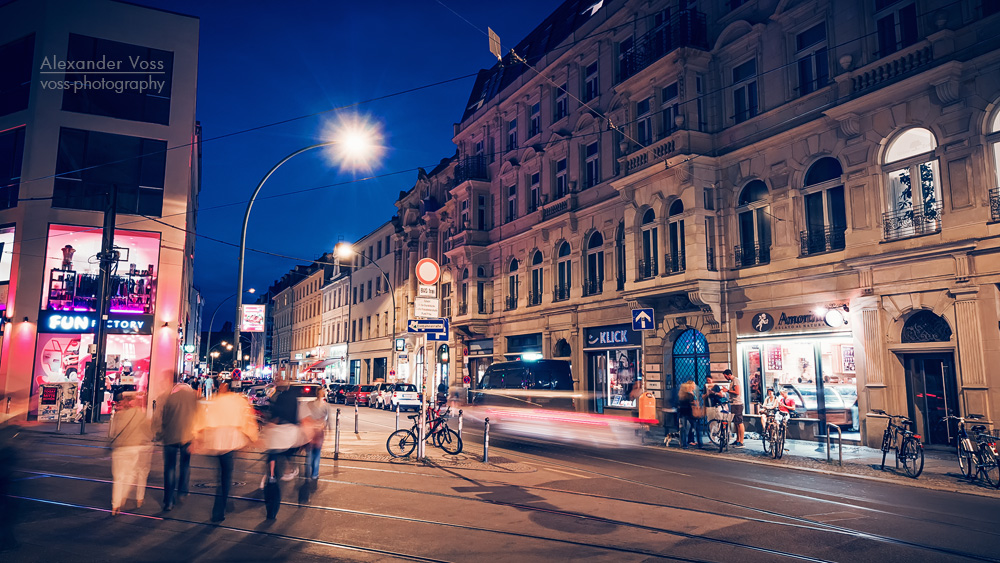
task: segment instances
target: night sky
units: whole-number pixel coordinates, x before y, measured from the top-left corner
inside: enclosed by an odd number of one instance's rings
[[[324,125],[336,116],[332,113],[215,140],[211,138],[477,72],[494,64],[486,36],[451,12],[450,8],[480,28],[492,27],[501,37],[505,50],[519,41],[560,4],[559,0],[490,2],[444,0],[446,7],[434,0],[377,2],[307,1],[260,3],[193,0],[160,1],[140,0],[136,3],[200,17],[201,33],[197,116],[203,127],[202,184],[197,230],[195,284],[207,298],[204,323],[221,301],[236,291],[237,248],[212,241],[208,237],[238,244],[245,205],[254,187],[272,166],[292,152],[321,140]],[[245,286],[262,290],[292,267],[329,251],[338,240],[354,241],[393,216],[399,192],[414,186],[415,170],[365,182],[288,195],[280,194],[352,180],[359,177],[435,166],[441,159],[454,154],[453,123],[460,119],[475,78],[470,78],[364,105],[354,110],[381,124],[388,153],[371,173],[338,172],[319,151],[296,156],[267,181],[251,215],[247,247],[300,258],[293,260],[247,252]],[[233,316],[235,299],[218,312],[216,329]]]

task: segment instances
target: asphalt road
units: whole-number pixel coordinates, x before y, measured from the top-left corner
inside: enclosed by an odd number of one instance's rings
[[[896,561],[1000,561],[998,499],[732,461],[721,457],[689,455],[656,447],[606,449],[491,436],[491,465],[478,462],[483,438],[469,427],[465,429],[466,455],[446,459],[435,449],[429,463],[390,460],[381,444],[394,426],[393,414],[362,409],[361,435],[353,437],[353,408],[345,413],[344,449],[354,448],[347,459],[324,458],[319,482],[307,501],[301,494],[311,490],[301,478],[284,484],[284,503],[276,521],[266,521],[259,485],[263,466],[261,453],[241,452],[236,467],[231,512],[221,527],[208,523],[217,478],[213,458],[194,457],[191,496],[171,512],[161,512],[162,464],[157,450],[143,508],[126,505],[126,514],[110,517],[110,453],[100,435],[23,433],[15,483],[18,549],[0,553],[3,561],[212,561],[216,560],[477,561],[652,561],[838,561],[886,563]]]

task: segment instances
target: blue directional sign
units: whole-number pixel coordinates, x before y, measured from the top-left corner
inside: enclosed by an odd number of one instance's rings
[[[438,318],[436,319],[413,319],[408,321],[407,326],[407,331],[411,333],[425,333],[430,341],[447,341],[449,336],[449,323],[447,318]]]
[[[640,309],[632,309],[632,330],[651,330],[655,329],[654,316],[654,308],[642,308]]]

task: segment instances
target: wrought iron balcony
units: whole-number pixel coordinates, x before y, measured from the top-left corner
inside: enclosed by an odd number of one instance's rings
[[[941,231],[941,215],[942,205],[939,201],[923,205],[920,209],[912,208],[883,214],[884,240],[893,240],[937,232]]]
[[[568,285],[566,286],[555,286],[553,293],[553,301],[557,302],[560,301],[568,300],[570,295],[570,289]]]
[[[509,311],[517,309],[517,296],[507,296],[505,299],[505,311]]]
[[[658,266],[655,258],[651,258],[648,262],[640,259],[638,263],[638,275],[636,281],[643,281],[655,277],[658,273]]]
[[[478,314],[493,314],[493,304],[492,299],[488,301],[479,301],[477,305]]]
[[[827,227],[823,229],[814,229],[800,232],[800,246],[802,255],[809,255],[821,253],[834,250],[843,250],[845,247],[845,227]]]
[[[677,253],[669,253],[665,255],[665,274],[668,275],[684,272],[686,267],[685,254],[681,248]]]
[[[595,279],[590,279],[584,280],[583,289],[583,296],[590,296],[599,294],[603,292],[603,278],[597,278]]]
[[[456,166],[455,171],[455,186],[469,180],[489,181],[489,171],[487,157],[482,155],[463,158]]]
[[[757,243],[752,245],[737,245],[734,249],[736,268],[742,268],[769,263],[769,244],[758,245]]]
[[[528,297],[528,301],[527,305],[532,306],[541,305],[542,299],[541,292],[529,291]]]
[[[703,50],[709,50],[707,35],[707,23],[705,14],[694,10],[681,10],[673,15],[668,22],[636,39],[632,48],[623,53],[621,59],[619,82],[626,80],[672,51],[682,47],[692,47]]]
[[[1000,221],[1000,188],[994,188],[989,191],[989,197],[991,213],[991,219],[994,221]]]

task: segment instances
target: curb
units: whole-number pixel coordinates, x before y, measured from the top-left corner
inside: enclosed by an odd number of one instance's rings
[[[813,473],[847,477],[908,487],[912,487],[930,490],[970,495],[988,498],[1000,498],[1000,490],[993,492],[959,489],[941,485],[937,485],[916,479],[905,481],[887,478],[821,468],[782,464],[778,466],[763,460],[754,459],[749,457],[729,455],[722,457],[717,454],[701,451],[678,448],[671,448],[658,445],[645,445],[641,447],[663,451],[668,451],[688,455],[707,457],[763,466],[778,467]],[[856,464],[845,463],[844,469]],[[799,456],[795,456],[800,459],[813,459]]]

